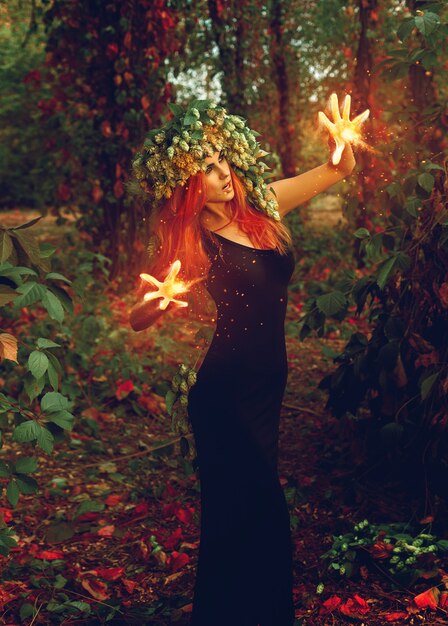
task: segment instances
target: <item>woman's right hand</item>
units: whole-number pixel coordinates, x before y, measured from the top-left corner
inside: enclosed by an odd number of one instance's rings
[[[181,265],[180,260],[176,260],[171,267],[163,283],[150,274],[143,273],[139,274],[142,279],[157,287],[155,291],[149,292],[145,294],[144,299],[146,301],[161,297],[162,301],[160,304],[160,308],[164,310],[168,306],[169,302],[174,302],[180,306],[188,306],[187,302],[175,299],[175,296],[183,294],[187,292],[190,286],[177,278]]]
[[[143,297],[143,301],[133,307],[130,314],[130,324],[134,331],[141,331],[153,324],[168,307],[173,308],[188,307],[188,302],[175,299],[175,296],[186,293],[189,289],[190,284],[182,281],[177,278],[181,265],[180,260],[176,260],[172,265],[164,281],[160,281],[150,274],[141,273],[140,276],[143,280],[155,286],[156,289],[145,293]]]

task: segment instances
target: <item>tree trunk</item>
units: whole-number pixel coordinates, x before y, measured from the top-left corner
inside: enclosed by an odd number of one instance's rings
[[[219,65],[223,75],[222,85],[225,96],[225,104],[229,113],[247,117],[246,113],[244,67],[244,56],[243,39],[245,30],[244,19],[244,3],[233,2],[224,9],[222,4],[219,0],[207,0],[211,19],[213,35],[219,51]],[[230,17],[228,21],[222,16],[225,10]]]
[[[272,73],[273,81],[277,89],[278,98],[279,140],[277,146],[277,150],[281,161],[283,173],[285,177],[290,177],[296,175],[296,170],[292,146],[292,134],[295,129],[291,127],[289,122],[290,118],[290,87],[284,51],[283,32],[284,32],[282,0],[272,0],[271,21],[270,25],[272,36],[271,43]]]

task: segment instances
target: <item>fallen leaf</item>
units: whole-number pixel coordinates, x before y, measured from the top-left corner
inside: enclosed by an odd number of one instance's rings
[[[115,525],[106,525],[98,530],[97,534],[100,536],[105,537],[112,537],[114,533],[115,529]]]
[[[437,609],[440,594],[440,590],[436,587],[432,587],[426,591],[414,597],[414,601],[417,606],[422,609],[426,608],[430,608]]]
[[[64,552],[57,550],[58,551],[42,550],[37,552],[36,552],[34,556],[36,558],[43,559],[51,561],[52,560],[63,559],[65,556]]]
[[[369,612],[370,608],[365,600],[360,597],[359,595],[355,594],[353,598],[349,598],[345,603],[340,605],[339,610],[345,615],[351,617],[357,617],[361,615],[364,615]]]
[[[324,615],[333,612],[341,603],[341,598],[335,595],[333,595],[325,601],[323,603],[319,610],[319,615]]]
[[[395,613],[390,613],[383,616],[386,621],[390,622],[405,619],[409,617],[409,614],[405,612],[393,612]]]
[[[110,595],[107,591],[108,587],[105,583],[97,579],[93,579],[89,580],[84,578],[81,582],[82,587],[92,595],[95,599],[100,600],[104,600],[110,597]]]

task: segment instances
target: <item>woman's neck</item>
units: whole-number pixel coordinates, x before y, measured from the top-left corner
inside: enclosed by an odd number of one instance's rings
[[[217,205],[213,206],[212,208],[206,205],[201,212],[201,220],[202,224],[210,230],[214,230],[222,227],[232,221],[232,216],[229,210],[226,205],[229,203],[225,203]]]

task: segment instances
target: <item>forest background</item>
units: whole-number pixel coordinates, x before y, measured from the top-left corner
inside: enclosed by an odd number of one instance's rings
[[[371,109],[362,132],[372,151],[355,150],[357,165],[351,176],[287,216],[298,262],[291,282],[286,325],[290,374],[283,410],[280,474],[289,505],[296,549],[295,588],[297,624],[347,623],[448,623],[447,525],[448,471],[448,210],[446,201],[448,141],[448,7],[444,1],[396,0],[250,0],[60,1],[0,2],[0,359],[0,479],[5,500],[0,510],[1,607],[4,623],[188,623],[198,543],[199,484],[188,455],[190,434],[177,429],[182,412],[181,366],[196,369],[214,330],[178,314],[137,335],[130,330],[127,318],[147,255],[149,207],[135,202],[124,191],[132,156],[147,131],[170,117],[168,103],[186,104],[193,98],[213,98],[247,120],[270,155],[272,178],[288,177],[320,165],[328,159],[327,137],[317,132],[317,115],[333,92],[352,96],[352,115]],[[339,221],[331,221],[330,201],[337,207]]]

